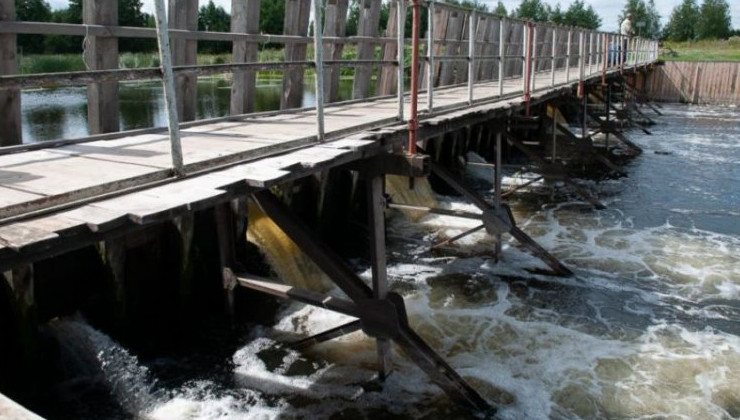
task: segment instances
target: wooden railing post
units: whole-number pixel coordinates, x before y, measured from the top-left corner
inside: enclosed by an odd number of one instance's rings
[[[346,18],[349,4],[349,0],[328,0],[326,4],[323,34],[328,37],[344,37],[346,30]],[[324,90],[325,100],[327,103],[339,101],[339,85],[341,70],[339,65],[330,65],[325,67],[324,74]],[[344,43],[331,42],[324,44],[324,59],[334,61],[341,59],[344,47]]]
[[[400,0],[391,1],[385,36],[389,38],[396,38],[396,43],[386,43],[383,47],[383,60],[398,60],[398,47],[399,33],[398,28],[399,6]],[[378,80],[377,93],[381,96],[391,95],[397,92],[397,81],[399,73],[398,67],[390,65],[383,65],[380,70]]]
[[[119,115],[118,82],[100,82],[90,84],[87,89],[88,121],[89,130],[91,134],[96,134],[119,131]],[[118,69],[118,39],[113,37],[88,36],[83,43],[85,66],[90,70]],[[83,5],[83,23],[89,25],[118,25],[118,0],[84,0]]]
[[[252,70],[234,70],[233,77],[230,104],[230,114],[236,115],[255,111],[256,72]],[[231,32],[253,34],[259,34],[260,0],[232,0],[231,5],[232,16],[231,21]],[[234,63],[258,62],[258,43],[238,40],[233,42],[232,53],[232,59]]]
[[[0,89],[0,133],[0,147],[14,145],[22,143],[21,115],[21,100],[20,89],[16,88]],[[13,75],[18,73],[17,45],[16,34],[0,34],[0,68],[0,75]],[[0,22],[15,20],[15,0],[0,0]]]
[[[365,37],[377,37],[379,25],[381,0],[360,0],[360,12],[358,26],[358,35]],[[357,99],[369,97],[369,93],[370,81],[372,73],[372,67],[366,65],[356,66],[353,87],[353,98]],[[375,44],[367,41],[362,41],[358,43],[357,60],[370,60],[374,59],[374,54]]]
[[[311,0],[286,0],[284,23],[284,28],[283,32],[285,35],[306,36],[308,31],[309,18],[311,6]],[[283,93],[281,99],[281,109],[301,107],[303,95],[303,88],[304,70],[301,68],[291,68],[285,70],[283,74]],[[307,44],[303,43],[294,44],[289,42],[284,49],[285,61],[304,61],[306,58]]]
[[[196,115],[197,85],[197,76],[193,74],[181,73],[176,75],[176,92],[179,121],[191,121],[195,119]],[[198,0],[169,0],[168,23],[170,29],[181,29],[193,31],[197,31],[198,5]],[[171,43],[172,61],[173,66],[197,64],[197,40],[174,38]]]

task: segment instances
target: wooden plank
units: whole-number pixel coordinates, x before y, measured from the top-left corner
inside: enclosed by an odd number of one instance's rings
[[[185,73],[177,73],[176,78],[176,93],[179,118],[181,122],[194,120],[196,113],[197,79],[196,75]],[[197,31],[198,7],[198,0],[169,0],[168,15],[168,25],[170,29],[182,29],[192,31]],[[188,65],[195,65],[197,61],[197,41],[193,40],[174,39],[171,41],[172,61],[173,66]]]
[[[105,209],[91,205],[85,205],[71,210],[60,213],[60,215],[68,219],[77,220],[86,224],[91,231],[96,232],[104,232],[124,225],[130,221],[126,213],[118,210],[111,210]]]
[[[50,246],[50,242],[57,239],[58,235],[52,232],[40,229],[21,223],[17,223],[0,227],[0,243],[13,250],[18,252],[22,249],[32,252],[46,248]]]
[[[88,85],[87,92],[88,108],[88,126],[91,134],[96,134],[119,131],[119,109],[118,82],[102,82]],[[118,39],[114,37],[89,36],[84,51],[85,63],[89,70],[118,69]],[[90,0],[83,2],[83,24],[118,25],[118,0]]]
[[[8,146],[22,143],[21,114],[21,98],[20,89],[16,88],[9,89],[0,89],[0,133],[0,146]],[[18,67],[16,34],[11,33],[0,33],[0,67],[0,76],[7,75],[13,75],[18,73]],[[0,23],[1,27],[5,22],[15,20],[15,0],[0,0]]]
[[[39,194],[30,193],[11,188],[0,186],[0,209],[4,207],[22,204],[31,201],[39,200],[44,198],[44,196]],[[0,171],[0,179],[2,179],[2,171]]]

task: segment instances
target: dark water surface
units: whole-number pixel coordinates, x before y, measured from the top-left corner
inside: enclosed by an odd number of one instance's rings
[[[629,136],[646,150],[626,167],[629,177],[591,185],[609,208],[597,212],[577,201],[535,205],[536,200],[516,200],[512,206],[522,227],[576,272],[570,279],[533,275],[524,269],[542,264],[507,242],[503,262],[496,264],[489,258],[492,241],[482,233],[456,243],[454,255],[429,253],[429,241],[454,235],[474,226],[470,221],[430,215],[417,224],[396,213],[390,214],[389,233],[414,240],[389,243],[389,274],[395,289],[404,295],[412,326],[488,399],[501,405],[494,419],[725,419],[740,417],[740,148],[740,109],[668,105],[650,137],[633,131]],[[297,305],[285,308],[273,329],[263,328],[243,336],[236,351],[215,361],[193,355],[140,360],[79,320],[67,320],[54,327],[61,339],[81,344],[92,357],[88,363],[104,366],[100,382],[115,390],[113,398],[121,418],[172,419],[397,418],[471,418],[470,414],[456,409],[426,377],[402,356],[395,357],[395,370],[382,389],[374,385],[375,343],[358,332],[300,353],[282,348],[275,334],[311,334],[349,321],[343,316]],[[455,198],[436,196],[442,207],[469,210],[473,207]],[[91,413],[63,418],[101,418]]]

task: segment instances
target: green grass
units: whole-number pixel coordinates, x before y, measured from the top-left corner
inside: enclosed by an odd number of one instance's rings
[[[740,37],[733,37],[727,40],[707,40],[688,42],[664,42],[662,46],[660,58],[667,61],[740,61]]]

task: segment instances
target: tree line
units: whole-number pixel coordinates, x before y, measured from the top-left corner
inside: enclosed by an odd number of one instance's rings
[[[740,36],[740,30],[733,31],[731,25],[731,18],[729,5],[726,0],[704,0],[699,6],[696,0],[683,0],[681,4],[674,8],[664,29],[664,37],[669,40],[678,42],[703,39],[726,39],[733,35]]]

